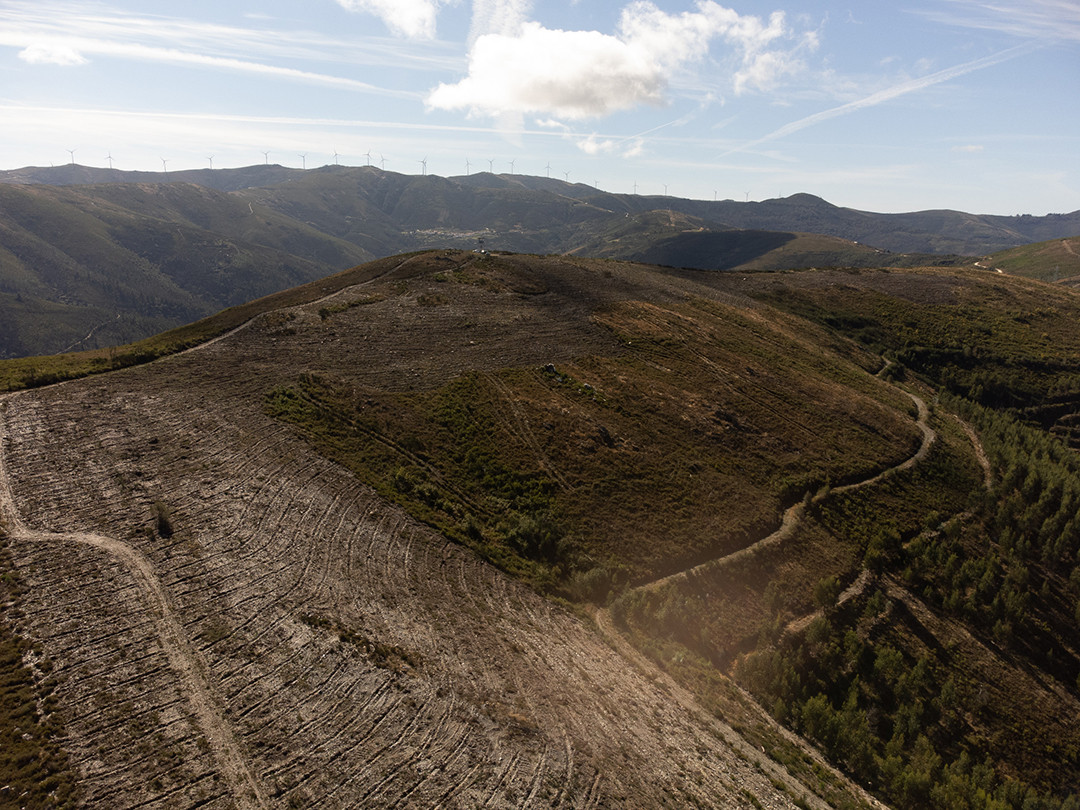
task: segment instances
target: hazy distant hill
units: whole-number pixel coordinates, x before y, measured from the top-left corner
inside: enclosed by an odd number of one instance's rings
[[[274,165],[258,165],[235,169],[202,169],[168,173],[132,172],[67,165],[47,168],[31,167],[0,173],[0,183],[39,183],[57,185],[111,182],[190,182],[226,191],[274,187],[273,199],[292,210],[316,213],[350,203],[346,196],[352,192],[366,199],[400,229],[502,227],[548,230],[593,216],[671,209],[723,227],[823,234],[856,241],[889,251],[980,255],[1022,244],[1080,234],[1080,211],[1042,216],[990,216],[947,210],[881,214],[836,206],[805,192],[762,202],[706,201],[656,195],[612,194],[584,184],[528,175],[497,175],[486,172],[449,178],[397,174],[372,167],[327,166],[307,171]],[[529,218],[519,215],[522,204],[537,208]],[[508,206],[510,210],[492,218],[492,205]],[[557,234],[544,238],[551,245],[562,241]]]
[[[979,255],[1040,239],[1080,234],[1080,212],[1046,217],[989,217],[946,211],[885,215],[840,208],[807,194],[755,203],[698,201],[662,196],[611,194],[583,184],[543,177],[481,173],[451,178],[397,174],[372,167],[327,166],[306,171],[274,165],[153,173],[67,165],[0,172],[0,357],[112,345],[152,334],[246,300],[335,272],[372,258],[432,247],[476,248],[482,238],[490,250],[606,257],[701,269],[785,269],[813,266],[878,266],[930,262],[889,252]]]

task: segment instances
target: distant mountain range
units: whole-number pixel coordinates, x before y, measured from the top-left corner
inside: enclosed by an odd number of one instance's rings
[[[946,262],[945,254],[978,256],[1028,243],[1080,234],[1080,212],[1042,216],[982,216],[952,211],[880,214],[838,207],[806,193],[762,202],[702,201],[663,196],[611,194],[588,185],[535,176],[482,173],[450,178],[396,174],[373,167],[328,166],[306,171],[274,165],[175,172],[136,172],[68,165],[0,172],[0,357],[54,352],[127,342],[247,300],[320,277],[370,259],[430,247],[474,247],[541,254],[570,253],[714,270],[761,269],[831,265],[871,266]]]

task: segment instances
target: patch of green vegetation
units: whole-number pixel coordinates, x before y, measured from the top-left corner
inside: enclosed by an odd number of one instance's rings
[[[986,267],[1000,269],[1008,273],[1053,283],[1080,276],[1080,236],[1066,239],[1058,239],[1021,246],[989,255],[980,264]]]
[[[903,366],[948,391],[991,407],[1031,408],[1047,405],[1057,396],[1080,391],[1080,337],[1072,325],[1080,314],[1080,302],[1067,291],[988,275],[958,271],[946,280],[923,271],[912,271],[893,285],[906,284],[911,292],[899,295],[889,290],[888,277],[902,276],[899,270],[888,274],[856,276],[860,286],[842,285],[803,287],[798,277],[762,296],[773,305],[824,325],[865,344],[876,351],[892,356]]]
[[[1071,644],[1080,615],[1080,460],[1055,439],[1008,416],[953,397],[944,402],[977,428],[996,475],[992,491],[973,491],[963,512],[932,509],[924,514],[922,530],[910,537],[919,515],[896,500],[875,505],[888,518],[876,520],[851,498],[830,500],[819,511],[823,524],[840,537],[846,526],[865,550],[866,563],[883,582],[841,608],[828,610],[803,633],[764,637],[755,652],[741,660],[737,675],[777,717],[817,743],[836,762],[895,806],[942,808],[1079,808],[1080,735],[1049,706],[1041,708],[1021,698],[1028,671],[1055,682],[1049,689],[1064,697],[1062,706],[1075,705],[1080,679],[1080,662]],[[969,644],[937,635],[957,619],[980,640]],[[928,625],[907,602],[920,601],[945,618]],[[900,581],[909,597],[900,601],[889,581]],[[992,670],[1000,684],[982,680]]]
[[[63,729],[54,692],[57,683],[49,675],[51,667],[21,632],[19,625],[22,583],[12,564],[5,534],[0,528],[0,786],[0,805],[16,807],[77,807],[80,799],[78,785],[61,744]]]
[[[546,590],[554,585],[562,535],[553,481],[540,469],[523,469],[511,455],[513,449],[501,444],[491,405],[492,392],[481,376],[471,373],[432,393],[351,397],[351,393],[310,375],[293,386],[270,393],[266,407],[271,416],[300,425],[320,450],[348,468],[390,500],[450,538],[472,548],[502,568]]]

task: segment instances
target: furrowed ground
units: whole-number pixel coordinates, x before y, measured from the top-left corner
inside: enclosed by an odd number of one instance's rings
[[[3,517],[13,564],[24,584],[20,604],[24,625],[49,662],[64,720],[63,742],[84,803],[117,807],[424,806],[794,806],[796,802],[823,803],[792,776],[760,765],[761,754],[711,715],[676,701],[654,672],[619,655],[591,626],[412,517],[302,440],[293,427],[265,414],[265,397],[315,375],[390,397],[439,389],[469,370],[494,375],[492,391],[503,390],[502,369],[562,365],[583,357],[624,355],[624,340],[589,315],[601,304],[600,283],[571,286],[581,267],[559,267],[541,283],[514,266],[482,284],[415,279],[421,271],[468,271],[469,253],[403,261],[393,274],[313,305],[262,315],[244,329],[199,350],[119,373],[7,396],[0,407]],[[606,300],[631,300],[645,280],[672,304],[688,299],[685,283],[630,269],[606,280]],[[520,433],[525,415],[509,407],[498,416],[506,430]],[[907,444],[900,413],[890,454],[902,457]]]
[[[900,390],[879,346],[860,347],[817,315],[814,275],[798,276],[784,312],[746,297],[738,279],[608,262],[442,252],[384,260],[328,296],[269,311],[193,351],[100,377],[9,395],[0,403],[0,513],[18,586],[19,626],[50,670],[51,704],[62,708],[63,744],[83,802],[120,807],[425,807],[719,807],[864,806],[873,802],[755,706],[725,675],[753,648],[824,632],[811,616],[822,576],[847,591],[822,604],[861,611],[877,591],[918,611],[894,557],[875,563],[867,549],[886,528],[913,544],[929,508],[942,518],[959,513],[985,476],[970,425],[927,405],[934,392],[924,385]],[[792,277],[752,276],[743,289],[776,302]],[[768,688],[740,673],[780,719]],[[619,594],[611,614],[581,607]],[[655,660],[637,654],[616,634],[627,631]],[[942,299],[939,280],[930,277],[920,295]]]

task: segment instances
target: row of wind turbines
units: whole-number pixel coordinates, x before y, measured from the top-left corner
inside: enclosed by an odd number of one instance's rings
[[[421,167],[421,176],[427,176],[427,156],[417,162]],[[373,165],[372,153],[370,149],[361,156],[366,158],[366,166]],[[306,159],[309,153],[296,153],[302,163],[302,169],[306,171]],[[516,159],[512,159],[508,162],[510,169],[509,175],[515,175]],[[340,165],[341,154],[335,150],[331,153],[336,165]],[[472,163],[467,156],[465,160],[466,170],[466,176],[471,174]],[[77,149],[68,149],[71,165],[76,165],[74,156]],[[385,170],[386,159],[380,152],[378,161],[381,169]],[[264,157],[264,164],[269,165],[270,150],[261,151]],[[161,158],[163,173],[168,174],[167,164],[169,159]],[[494,174],[494,167],[495,159],[487,159],[490,173]],[[551,166],[549,161],[545,166],[546,177],[551,178]],[[111,170],[113,167],[113,158],[110,151],[106,157]],[[213,171],[213,165],[214,155],[208,155],[209,169]],[[639,185],[635,179],[633,186],[633,194],[638,195]],[[663,182],[664,192],[663,196],[668,196],[669,185]],[[570,171],[564,171],[564,180],[569,183]],[[718,200],[718,191],[714,189],[714,201]],[[745,193],[745,201],[749,201],[750,192]],[[598,181],[594,181],[594,186],[598,187]]]

